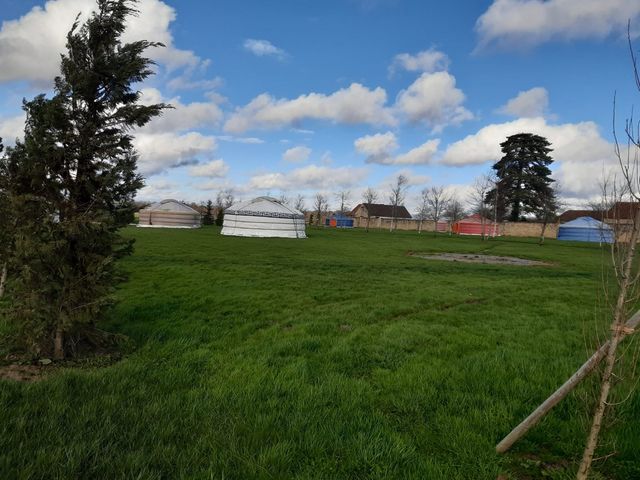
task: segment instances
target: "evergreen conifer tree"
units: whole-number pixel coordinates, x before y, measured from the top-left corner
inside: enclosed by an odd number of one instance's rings
[[[131,128],[143,126],[168,106],[163,104],[145,106],[138,104],[140,94],[131,87],[151,75],[153,62],[143,55],[147,48],[162,45],[144,40],[125,44],[121,42],[127,18],[136,13],[134,0],[98,0],[96,12],[81,26],[76,22],[67,36],[67,53],[61,57],[61,75],[55,78],[53,98],[48,99],[43,94],[24,104],[26,119],[24,138],[8,155],[7,166],[12,180],[9,205],[21,220],[16,228],[13,260],[16,276],[11,317],[21,333],[21,337],[34,354],[53,354],[54,358],[63,358],[79,338],[97,338],[91,332],[107,306],[111,303],[113,290],[120,277],[115,267],[115,260],[132,251],[132,241],[120,237],[118,229],[133,220],[133,197],[144,181],[136,171],[137,156],[132,145]]]
[[[525,214],[539,215],[542,209],[549,205],[549,200],[553,195],[551,173],[549,166],[553,161],[549,154],[552,150],[546,138],[529,133],[520,133],[509,137],[500,146],[504,155],[493,167],[498,178],[497,187],[489,191],[487,195],[487,203],[493,204],[497,202],[498,220],[507,217],[510,221],[517,221]]]
[[[11,185],[2,139],[0,137],[0,298],[3,296],[7,279],[10,255],[12,250],[13,240],[13,230],[15,226],[13,213],[9,206],[9,186]]]
[[[205,215],[203,216],[202,223],[205,225],[213,225],[214,223],[213,210],[213,202],[210,200],[208,200],[205,207]]]

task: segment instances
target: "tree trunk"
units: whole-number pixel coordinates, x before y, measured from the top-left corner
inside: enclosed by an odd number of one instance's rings
[[[0,276],[0,298],[2,298],[4,294],[6,281],[7,279],[7,263],[5,262],[2,267],[2,270]]]
[[[544,221],[542,227],[539,243],[539,245],[543,245],[545,237],[545,233],[547,226],[547,221]]]
[[[638,210],[635,217],[629,245],[622,267],[622,280],[614,314],[614,318],[611,328],[611,338],[605,361],[605,369],[602,376],[599,400],[593,419],[592,425],[577,476],[577,480],[587,480],[596,447],[611,387],[611,378],[616,361],[616,351],[619,343],[624,334],[624,319],[628,293],[632,285],[632,270],[640,228],[640,210]]]
[[[421,234],[423,219],[421,218],[420,217],[419,222],[418,233]]]
[[[54,340],[54,351],[53,356],[55,360],[60,360],[64,359],[64,331],[59,326],[56,330]]]

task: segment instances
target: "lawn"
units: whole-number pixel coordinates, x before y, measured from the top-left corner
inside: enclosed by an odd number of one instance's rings
[[[117,363],[103,368],[63,369],[42,381],[28,384],[0,380],[0,478],[273,479],[298,478],[461,479],[532,478],[572,478],[581,455],[589,421],[594,383],[588,382],[571,395],[505,457],[494,454],[494,444],[574,372],[590,354],[605,324],[602,279],[608,253],[596,245],[549,242],[540,248],[533,239],[501,239],[489,241],[406,232],[310,230],[307,240],[224,238],[215,227],[196,230],[128,229],[126,234],[137,238],[135,254],[123,262],[130,279],[118,291],[119,302],[101,328],[131,336],[136,348]],[[627,479],[640,477],[640,395],[634,394],[615,409],[615,421],[608,426],[599,455],[616,454],[595,464],[599,478]],[[481,252],[547,261],[551,266],[502,266],[432,261],[406,255],[410,252]]]

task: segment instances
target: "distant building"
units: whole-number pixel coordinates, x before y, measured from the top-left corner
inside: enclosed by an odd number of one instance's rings
[[[411,219],[412,217],[408,210],[402,205],[395,207],[395,216],[394,213],[394,206],[390,205],[369,203],[361,203],[352,210],[349,215],[350,216],[356,219],[367,219],[370,215],[370,218],[386,218],[407,219]]]
[[[173,199],[167,199],[160,202],[147,206],[139,211],[139,227],[179,228],[197,228],[201,226],[201,213],[183,203]]]
[[[221,231],[221,235],[246,237],[306,238],[304,216],[302,212],[290,207],[271,197],[261,196],[248,201],[235,203],[225,210],[223,227]]]
[[[452,232],[461,235],[483,235],[493,237],[502,235],[498,224],[478,214],[475,214],[464,218],[456,222],[452,226]]]
[[[325,226],[333,228],[354,228],[354,219],[350,217],[344,216],[339,214],[335,214],[325,219]]]

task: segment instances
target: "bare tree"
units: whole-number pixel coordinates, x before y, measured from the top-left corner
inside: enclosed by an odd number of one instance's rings
[[[615,203],[627,194],[625,182],[621,182],[615,175],[609,174],[600,181],[599,184],[600,196],[587,202],[587,208],[592,211],[592,217],[604,222],[608,211],[615,205]]]
[[[229,189],[225,189],[218,192],[216,199],[215,205],[218,210],[223,210],[230,207],[234,202],[234,197],[233,192]]]
[[[469,199],[472,211],[480,215],[481,221],[481,237],[483,241],[487,238],[485,230],[486,220],[491,214],[489,205],[487,202],[487,194],[494,186],[494,185],[491,179],[488,175],[481,175],[475,179],[472,188]]]
[[[458,198],[453,195],[449,200],[447,207],[444,212],[444,218],[446,218],[449,224],[449,232],[451,235],[451,229],[453,224],[464,218],[465,214],[465,210],[462,204]]]
[[[304,213],[306,209],[304,196],[298,194],[294,202],[294,208],[299,211]]]
[[[434,222],[434,235],[437,230],[437,222],[441,219],[449,201],[449,198],[445,191],[444,187],[440,186],[432,186],[432,187],[423,191],[424,196],[426,190],[427,212],[427,217]]]
[[[339,203],[340,207],[339,206],[339,211],[341,215],[345,215],[348,210],[348,206],[347,205],[350,199],[351,192],[348,190],[343,190],[336,194],[336,197]]]
[[[429,190],[426,188],[421,191],[420,202],[416,211],[417,217],[419,221],[418,228],[418,233],[421,234],[423,222],[428,216],[429,203],[428,198],[429,194]]]
[[[326,196],[320,193],[316,193],[314,200],[314,209],[316,216],[316,225],[320,226],[322,215],[326,214],[328,210],[328,202]]]
[[[364,192],[362,197],[366,208],[367,216],[366,230],[368,233],[370,224],[371,214],[371,209],[370,205],[374,203],[378,200],[378,195],[376,191],[369,186]]]
[[[391,187],[391,192],[389,196],[389,200],[392,206],[392,219],[390,227],[390,233],[396,228],[397,224],[397,212],[398,208],[404,201],[408,184],[408,179],[403,175],[401,174],[396,177],[394,184]]]
[[[614,129],[615,149],[625,186],[625,190],[634,208],[629,209],[633,217],[630,234],[625,243],[616,241],[612,250],[613,267],[618,285],[618,295],[613,311],[613,320],[610,327],[609,342],[605,359],[605,365],[601,378],[599,399],[593,417],[591,427],[576,480],[586,480],[589,474],[606,410],[610,403],[609,397],[616,364],[620,365],[617,351],[619,344],[628,332],[625,328],[625,321],[630,309],[637,304],[639,297],[638,283],[640,279],[640,270],[635,258],[637,243],[640,237],[640,130],[632,115],[625,121],[625,132],[627,148],[623,154],[616,133],[616,124],[615,115],[616,107],[614,98]],[[640,76],[638,72],[637,63],[631,40],[629,22],[628,31],[628,38],[636,87],[640,93]]]
[[[550,191],[540,197],[540,205],[536,213],[536,217],[538,221],[542,222],[541,234],[540,235],[539,245],[543,245],[545,237],[545,234],[548,224],[556,221],[558,212],[560,208],[560,201],[558,197],[558,185],[554,186],[551,186]]]
[[[284,205],[288,205],[290,200],[287,196],[283,191],[278,199],[278,202]]]

